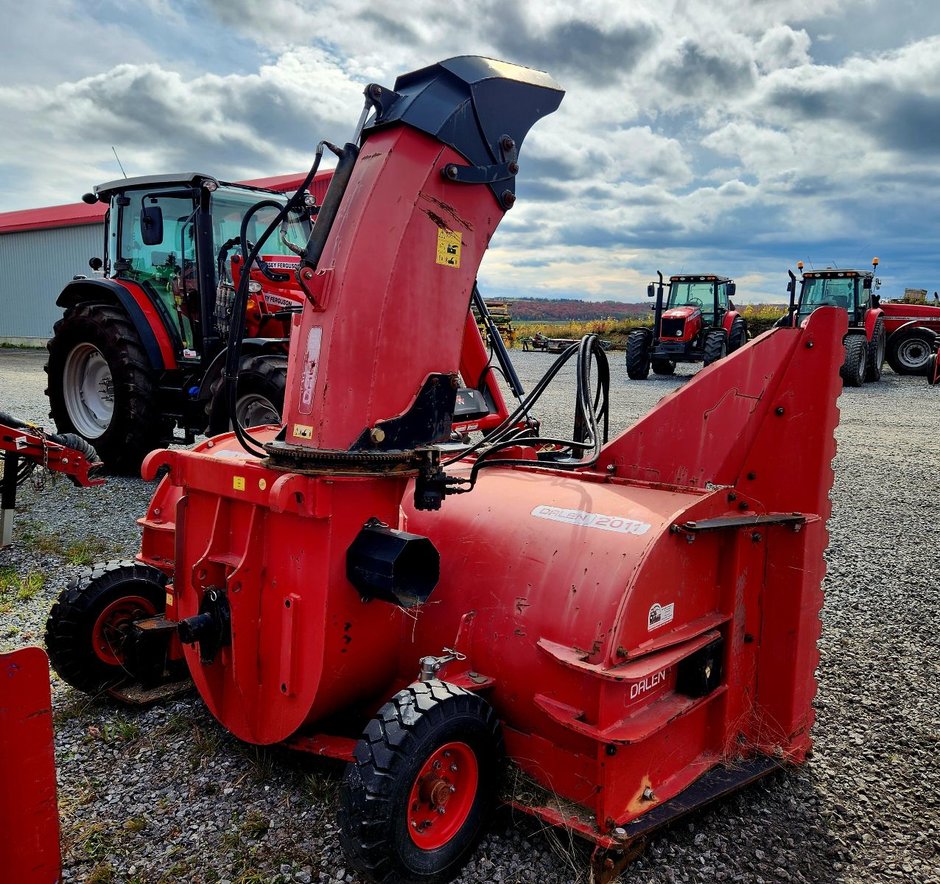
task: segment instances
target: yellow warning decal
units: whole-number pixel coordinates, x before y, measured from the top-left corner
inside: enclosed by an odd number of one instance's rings
[[[172,607],[174,603],[174,599],[172,593],[166,592],[166,607]]]
[[[244,491],[246,487],[245,477],[241,476],[233,476],[233,489],[237,491]]]
[[[443,228],[438,228],[438,235],[436,263],[457,268],[460,266],[461,240],[461,233]]]
[[[293,428],[293,435],[295,438],[312,439],[313,433],[313,427],[308,425],[295,424]]]

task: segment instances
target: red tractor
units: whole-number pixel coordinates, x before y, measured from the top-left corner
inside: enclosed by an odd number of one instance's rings
[[[626,363],[628,377],[632,379],[647,379],[651,367],[657,375],[672,375],[678,362],[702,362],[707,366],[740,348],[748,339],[746,320],[736,310],[730,299],[735,293],[735,284],[731,279],[710,275],[683,275],[670,277],[668,299],[664,305],[664,277],[659,273],[659,282],[648,284],[648,297],[656,296],[653,327],[632,330],[627,338]]]
[[[872,263],[872,271],[828,268],[824,270],[805,271],[802,260],[797,265],[802,274],[799,298],[796,297],[796,278],[791,270],[788,286],[789,300],[788,312],[779,324],[787,325],[800,324],[815,310],[822,306],[834,306],[847,311],[849,330],[844,340],[844,361],[840,372],[845,386],[861,387],[865,382],[880,380],[886,354],[887,334],[883,310],[878,296],[873,290],[881,283],[873,278],[879,262],[877,256]]]
[[[189,442],[215,419],[214,429],[227,427],[229,417],[217,401],[227,341],[231,338],[233,294],[243,268],[241,251],[258,239],[268,222],[288,201],[283,193],[224,182],[201,173],[123,179],[100,185],[84,201],[108,203],[103,259],[95,257],[88,264],[103,276],[79,277],[67,284],[56,301],[65,311],[48,345],[48,398],[58,431],[75,433],[91,443],[110,469],[135,473],[146,453],[172,437],[176,427],[182,428]],[[291,273],[298,261],[291,245],[304,246],[309,232],[309,206],[295,203],[281,224],[281,235],[253,265],[238,376],[237,419],[245,426],[278,420],[283,401],[289,319],[303,300]]]
[[[361,127],[345,146],[295,275],[306,301],[293,325],[282,425],[224,433],[186,450],[153,451],[142,465],[145,479],[163,475],[145,518],[138,561],[91,570],[62,593],[47,622],[47,646],[56,671],[73,686],[94,692],[138,671],[150,676],[183,659],[202,698],[220,724],[249,744],[281,744],[348,762],[339,800],[341,841],[351,864],[369,881],[439,884],[455,876],[490,819],[503,763],[512,762],[536,787],[509,799],[514,806],[594,842],[607,872],[654,828],[809,753],[835,430],[845,312],[822,309],[801,326],[774,330],[697,377],[617,438],[607,441],[609,366],[596,335],[571,346],[511,414],[499,398],[480,332],[468,311],[481,259],[503,214],[514,204],[520,146],[534,122],[557,109],[564,92],[544,73],[484,58],[461,56],[399,77],[393,90],[369,84]],[[550,381],[573,358],[577,369],[572,439],[542,437],[530,415]],[[461,422],[488,388],[498,414]],[[236,295],[236,317],[249,299],[244,280]],[[487,428],[476,442],[462,429]]]

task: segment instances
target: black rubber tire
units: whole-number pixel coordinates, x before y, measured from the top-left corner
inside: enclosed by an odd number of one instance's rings
[[[928,358],[927,367],[926,378],[929,385],[936,385],[940,384],[940,371],[938,371],[938,355],[934,353]]]
[[[866,359],[865,382],[874,382],[881,379],[886,353],[886,333],[882,317],[878,317],[875,323],[871,340],[868,344]]]
[[[250,354],[242,358],[238,378],[237,400],[243,400],[247,397],[267,400],[278,415],[282,416],[286,389],[287,357],[282,354]],[[214,436],[232,429],[222,376],[212,383],[208,408],[209,418],[208,434]],[[242,426],[258,426],[258,421],[250,421]]]
[[[650,353],[652,338],[652,331],[643,328],[630,331],[627,337],[626,352],[625,360],[628,377],[634,380],[642,380],[648,377],[651,365],[651,358]]]
[[[840,374],[843,380],[844,386],[855,387],[861,387],[865,379],[868,344],[864,336],[860,334],[854,334],[846,337],[844,341],[845,356],[843,365],[840,369]]]
[[[156,379],[135,328],[123,311],[115,307],[85,303],[69,308],[54,327],[54,335],[47,345],[49,356],[45,369],[48,375],[47,395],[50,402],[50,412],[59,433],[75,433],[92,445],[109,470],[129,474],[138,474],[144,456],[160,444],[163,426],[155,401]],[[112,418],[106,428],[97,438],[83,433],[71,420],[65,401],[64,377],[68,356],[79,345],[91,345],[97,348],[107,363],[112,377],[114,401]]]
[[[651,365],[653,373],[660,376],[669,376],[674,374],[676,365],[672,360],[664,359],[651,359]]]
[[[743,317],[739,316],[733,320],[728,337],[728,352],[733,353],[745,344],[748,339],[748,333],[746,321]]]
[[[886,360],[894,372],[900,375],[911,375],[918,376],[927,374],[930,356],[934,351],[934,334],[928,330],[912,328],[897,331],[888,338],[886,348]]]
[[[123,665],[110,665],[99,658],[94,649],[92,639],[95,623],[107,606],[123,597],[137,596],[150,600],[157,615],[165,610],[167,576],[156,568],[133,561],[109,561],[86,569],[70,581],[50,611],[46,624],[45,643],[52,667],[64,681],[80,691],[92,694],[136,676]],[[149,616],[149,612],[142,612],[141,616]]]
[[[408,687],[383,706],[367,726],[355,749],[355,761],[348,766],[340,791],[340,841],[349,863],[366,879],[381,884],[438,884],[451,880],[471,854],[491,815],[504,753],[501,729],[493,708],[479,696],[437,679]],[[420,848],[412,839],[408,829],[409,795],[420,770],[436,749],[451,741],[460,741],[471,748],[479,766],[478,787],[466,820],[447,842],[431,851]]]
[[[728,338],[723,329],[712,329],[706,333],[703,348],[703,365],[708,366],[726,356],[728,352]]]

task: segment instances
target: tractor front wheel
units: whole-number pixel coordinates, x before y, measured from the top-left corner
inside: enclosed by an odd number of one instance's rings
[[[887,342],[886,357],[889,364],[894,372],[901,375],[923,375],[927,373],[929,360],[934,348],[934,335],[930,330],[913,328],[898,331],[891,335]]]
[[[253,354],[243,358],[238,376],[235,411],[235,416],[240,426],[251,427],[279,423],[283,409],[286,386],[287,357],[281,354]],[[232,422],[229,412],[226,387],[221,376],[212,386],[209,410],[209,435],[217,435],[232,429]]]
[[[477,695],[439,680],[411,685],[386,703],[366,728],[355,749],[355,761],[349,765],[340,792],[340,840],[349,861],[366,879],[384,884],[436,884],[451,880],[476,845],[495,803],[496,785],[503,756],[503,744],[499,723],[491,706]]]
[[[886,334],[883,319],[879,316],[875,323],[871,340],[868,344],[865,373],[865,380],[869,382],[881,380],[883,366],[886,354]]]
[[[131,561],[112,561],[89,568],[70,582],[51,609],[46,625],[45,642],[52,666],[62,679],[79,690],[92,694],[137,676],[130,663],[127,644],[134,621],[154,616],[165,610],[167,577],[156,568]],[[147,661],[146,671],[152,671],[152,661]]]
[[[135,328],[122,310],[106,305],[80,304],[67,309],[64,317],[55,324],[53,337],[48,343],[49,358],[46,366],[50,412],[60,433],[75,433],[93,446],[107,467],[115,471],[133,474],[139,470],[143,457],[160,443],[162,425],[154,401],[157,383]]]
[[[738,316],[733,320],[728,338],[728,353],[734,352],[746,343],[748,338],[747,325],[743,317]]]
[[[648,378],[651,364],[651,356],[650,352],[652,339],[652,332],[648,329],[635,329],[628,333],[626,348],[626,366],[628,377],[635,380]]]
[[[845,355],[844,362],[840,370],[844,385],[854,387],[861,387],[865,379],[868,345],[863,335],[855,334],[846,338],[844,343]]]
[[[728,338],[724,330],[716,329],[711,331],[707,332],[704,342],[703,349],[703,362],[706,367],[718,361],[726,356],[728,352]]]

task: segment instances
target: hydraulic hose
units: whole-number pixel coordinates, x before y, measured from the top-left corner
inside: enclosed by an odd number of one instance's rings
[[[597,461],[608,434],[609,386],[609,367],[606,355],[596,335],[587,335],[564,351],[513,413],[506,418],[491,434],[441,465],[446,467],[474,453],[478,455],[471,469],[470,477],[460,483],[470,486],[455,492],[464,493],[472,489],[481,470],[490,467],[511,465],[558,470],[573,470],[591,466]],[[528,435],[529,430],[518,428],[518,422],[526,416],[566,363],[577,355],[574,439],[566,440]],[[544,449],[536,453],[536,460],[492,457],[499,451],[519,445]],[[597,377],[593,398],[591,394],[591,367],[595,362],[597,367]],[[559,447],[563,450],[544,450],[547,446]],[[580,452],[582,457],[574,457],[575,452]],[[572,453],[565,457],[564,450]]]
[[[245,271],[242,275],[234,299],[232,315],[243,319],[247,308],[250,276],[249,270],[259,255],[263,246],[291,210],[304,205],[306,193],[318,170],[322,158],[325,142],[320,142],[317,147],[314,162],[301,185],[273,219],[246,256]],[[244,338],[244,320],[232,324],[232,330],[226,354],[225,371],[225,385],[226,401],[234,433],[239,442],[248,453],[260,457],[266,456],[264,449],[254,441],[239,423],[236,412],[237,402],[237,384],[242,342]],[[243,218],[242,242],[246,241],[246,226]]]

